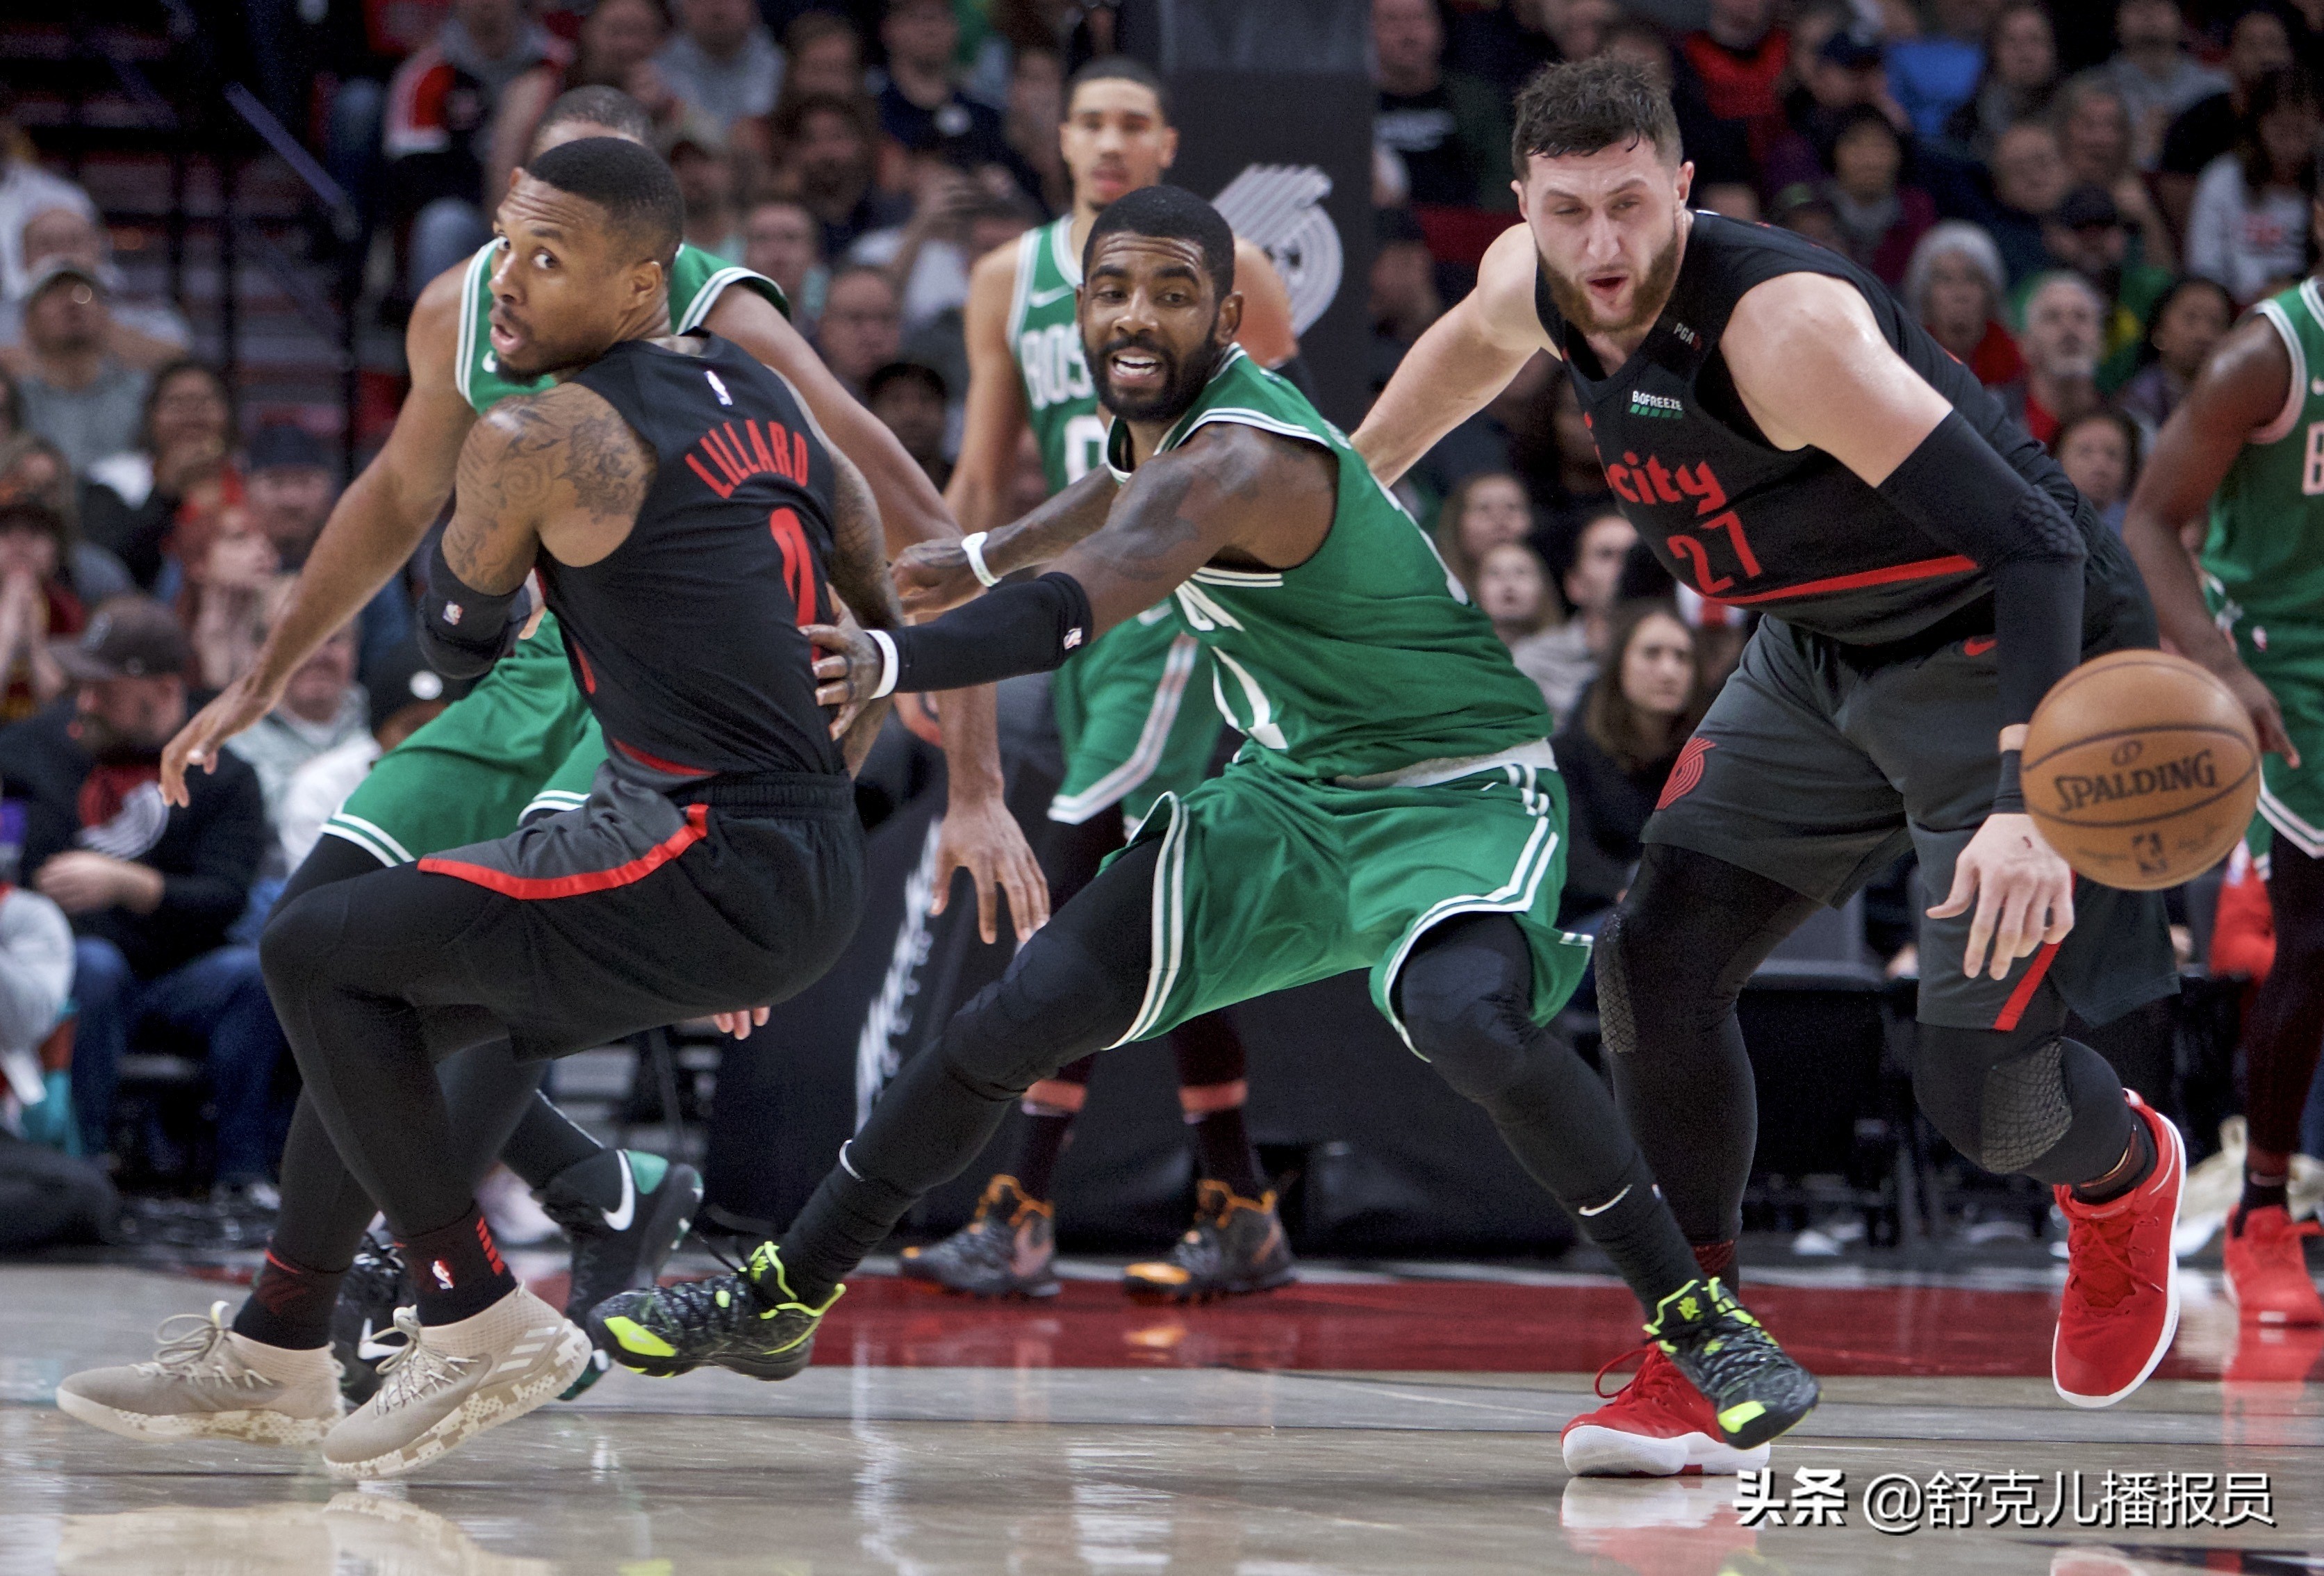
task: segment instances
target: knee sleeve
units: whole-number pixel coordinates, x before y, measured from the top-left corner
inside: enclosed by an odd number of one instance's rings
[[[1963,1156],[1990,1172],[2024,1174],[2048,1183],[2075,1183],[2099,1175],[2118,1159],[2128,1137],[2128,1118],[2119,1083],[2109,1065],[2094,1050],[2061,1036],[2062,1010],[2044,1021],[2006,1033],[1921,1024],[1914,1070],[1914,1092],[1923,1111]]]
[[[1745,983],[1776,945],[1820,905],[1768,879],[1702,853],[1665,844],[1647,844],[1633,887],[1602,931],[1593,953],[1604,1044],[1610,1053],[1660,1052],[1670,1046],[1714,1032],[1732,1009]]]
[[[1457,1092],[1481,1104],[1498,1099],[1517,1082],[1525,1068],[1526,1048],[1538,1029],[1531,1016],[1531,956],[1522,931],[1503,915],[1475,915],[1457,917],[1436,926],[1416,946],[1398,980],[1397,1001],[1412,1046]]]

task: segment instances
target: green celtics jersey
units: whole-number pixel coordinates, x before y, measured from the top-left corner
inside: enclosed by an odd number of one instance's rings
[[[1216,659],[1212,686],[1222,712],[1276,765],[1315,778],[1363,778],[1493,754],[1545,737],[1553,724],[1539,688],[1517,670],[1486,616],[1473,605],[1415,521],[1370,473],[1363,459],[1295,387],[1231,346],[1217,373],[1157,448],[1167,453],[1207,423],[1238,423],[1315,444],[1331,454],[1338,465],[1337,504],[1329,535],[1309,560],[1282,571],[1204,567],[1174,593],[1184,622]],[[1108,462],[1125,480],[1130,434],[1118,421],[1109,434]]]
[[[1103,460],[1106,437],[1076,318],[1076,294],[1082,280],[1080,260],[1071,246],[1071,214],[1020,238],[1008,330],[1009,344],[1020,370],[1030,419],[1052,494],[1076,481]]]
[[[2251,435],[2215,493],[2201,560],[2218,611],[2231,622],[2324,624],[2324,295],[2314,279],[2261,303],[2258,309],[2282,338],[2291,361],[2291,381],[2284,406],[2266,426]]]
[[[493,301],[489,282],[499,244],[497,240],[484,246],[469,262],[462,286],[467,308],[460,325],[455,374],[460,392],[480,414],[511,395],[538,392],[550,386],[548,377],[519,382],[501,375],[489,339],[488,318]],[[682,244],[670,271],[669,312],[673,333],[688,333],[699,328],[724,288],[741,281],[756,290],[788,318],[789,305],[780,287],[764,276],[689,244]]]

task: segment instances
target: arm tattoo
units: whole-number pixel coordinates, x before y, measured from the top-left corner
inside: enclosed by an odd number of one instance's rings
[[[447,560],[466,584],[486,593],[512,589],[531,568],[543,527],[578,512],[593,521],[632,521],[655,475],[654,459],[628,425],[603,399],[576,385],[562,385],[540,394],[503,400],[475,425],[462,448],[457,474],[456,512],[444,538]]]
[[[1011,525],[992,532],[983,550],[989,568],[1002,574],[1047,562],[1102,528],[1120,489],[1109,471],[1098,469],[1084,475]]]
[[[1181,582],[1188,572],[1183,562],[1188,548],[1207,539],[1213,549],[1232,544],[1232,521],[1260,498],[1268,482],[1283,482],[1284,441],[1239,425],[1231,425],[1195,453],[1166,456],[1163,464],[1149,463],[1125,493],[1117,529],[1093,539],[1093,544],[1110,544],[1109,565],[1129,580],[1156,584],[1156,595]]]
[[[834,589],[865,628],[893,629],[903,626],[903,615],[887,567],[882,530],[876,502],[860,470],[836,447],[826,444],[834,472],[832,520],[833,552],[828,572]]]

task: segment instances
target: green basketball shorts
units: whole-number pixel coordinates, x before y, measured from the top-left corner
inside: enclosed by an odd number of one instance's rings
[[[1222,721],[1210,692],[1213,660],[1165,604],[1103,635],[1091,649],[1054,673],[1052,691],[1065,761],[1065,779],[1047,812],[1051,821],[1080,825],[1118,806],[1129,824],[1142,820],[1165,792],[1185,796],[1204,779]]]

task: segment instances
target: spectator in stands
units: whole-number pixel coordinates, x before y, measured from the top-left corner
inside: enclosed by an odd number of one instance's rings
[[[877,122],[870,106],[860,98],[808,96],[787,100],[772,121],[780,184],[819,220],[823,254],[838,260],[864,233],[904,223],[910,215],[910,199],[875,189]]]
[[[1510,540],[1489,548],[1478,560],[1472,599],[1492,622],[1495,632],[1514,655],[1559,622],[1559,608],[1550,590],[1547,569],[1536,549],[1523,540]]]
[[[1985,230],[1963,220],[1944,220],[1932,228],[1916,246],[1899,293],[1903,304],[1947,351],[1972,370],[1987,388],[2009,384],[2023,376],[2024,362],[2015,339],[1999,318],[2007,283],[1998,251]]]
[[[1038,198],[1047,213],[1063,212],[1071,204],[1071,184],[1057,130],[1065,117],[1065,75],[1062,57],[1054,48],[1019,48],[1010,78],[1004,123],[1008,144],[1039,181]]]
[[[1473,596],[1479,592],[1480,567],[1485,557],[1495,547],[1526,541],[1534,524],[1530,502],[1522,481],[1508,472],[1485,472],[1466,478],[1447,496],[1438,513],[1434,535],[1440,558]]]
[[[1572,556],[1559,583],[1570,614],[1564,625],[1528,641],[1523,653],[1512,653],[1517,666],[1540,687],[1554,715],[1563,718],[1599,671],[1611,633],[1613,611],[1627,558],[1637,539],[1636,529],[1621,513],[1610,510],[1589,521],[1578,533]]]
[[[270,541],[255,527],[246,508],[234,505],[224,511],[218,523],[181,558],[181,585],[173,604],[187,631],[194,659],[189,675],[205,688],[224,688],[250,669],[263,638],[268,604],[278,585],[277,559]]]
[[[2210,161],[2198,181],[2187,228],[2186,270],[2225,285],[2238,303],[2246,306],[2307,272],[2310,237],[2310,211],[2316,189],[2319,106],[2316,89],[2303,73],[2282,70],[2264,78],[2253,88],[2241,124],[2236,149]]]
[[[736,204],[737,182],[734,163],[724,139],[698,123],[664,139],[665,156],[677,180],[684,204],[684,241],[728,263],[742,263],[746,250]]]
[[[2256,94],[2266,78],[2298,69],[2283,15],[2262,5],[2245,9],[2232,25],[2226,60],[2227,77],[2214,91],[2187,106],[2171,124],[2161,147],[2157,188],[2164,211],[2183,234],[2189,234],[2196,189],[2202,175],[2218,159],[2248,144]]]
[[[2119,533],[2129,493],[2135,483],[2139,456],[2138,431],[2128,417],[2103,407],[2085,413],[2062,425],[2052,447],[2054,457],[2067,476],[2096,509],[2105,525]]]
[[[507,189],[511,172],[522,160],[549,105],[567,92],[584,88],[607,88],[624,93],[643,107],[659,130],[671,131],[688,115],[689,106],[678,97],[656,58],[669,31],[659,0],[599,0],[581,23],[571,60],[562,65],[544,62],[509,84],[501,94],[490,134],[488,165],[483,197],[487,208],[494,207]]]
[[[2107,306],[2101,340],[2100,387],[2109,391],[2126,380],[2135,366],[2147,317],[2174,279],[2170,270],[2143,262],[2143,248],[2135,249],[2125,219],[2104,188],[2090,185],[2071,190],[2044,225],[2045,245],[2053,263],[2086,279]]]
[[[887,0],[881,32],[888,57],[884,83],[876,99],[881,129],[909,151],[944,147],[953,161],[969,169],[996,164],[1016,171],[1021,164],[1009,146],[1001,115],[991,106],[965,97],[955,81],[954,62],[960,41],[960,24],[949,0]]]
[[[813,335],[829,278],[821,251],[821,226],[802,204],[788,199],[772,199],[755,204],[743,223],[743,263],[782,287],[790,306],[792,320],[803,334]]]
[[[491,237],[490,225],[483,207],[493,123],[501,93],[517,79],[545,65],[560,72],[570,57],[569,47],[531,21],[526,0],[456,0],[431,41],[407,59],[391,81],[383,144],[387,165],[384,180],[392,223],[410,226],[405,288],[414,297],[435,274],[462,263]]]
[[[97,216],[93,199],[78,186],[42,168],[31,140],[15,122],[5,85],[0,85],[0,296],[21,300],[28,291],[31,275],[21,248],[26,222],[43,210],[61,207],[76,209],[94,222]]]
[[[1826,249],[1845,254],[1849,249],[1826,181],[1794,183],[1778,191],[1772,201],[1768,223],[1803,236]]]
[[[1768,149],[1761,173],[1761,189],[1772,197],[1794,185],[1817,181],[1827,173],[1821,157],[1844,119],[1863,105],[1877,107],[1902,134],[1909,131],[1910,123],[1889,92],[1883,54],[1875,43],[1851,31],[1850,13],[1844,4],[1809,11],[1794,28],[1794,72],[1800,81],[1784,100],[1789,129]]]
[[[672,91],[703,115],[723,134],[738,117],[768,115],[775,106],[782,82],[785,60],[752,0],[676,0],[677,28],[655,59]]]
[[[2144,351],[2144,364],[2116,395],[2114,404],[2138,425],[2148,445],[2186,392],[2209,355],[2232,325],[2236,307],[2224,287],[2213,281],[2190,276],[2178,281],[2156,306],[2148,327]]]
[[[1512,101],[1522,86],[1539,68],[1554,60],[1593,58],[1604,30],[1619,16],[1609,0],[1521,0],[1516,4],[1448,7],[1447,67],[1488,82],[1505,104]]]
[[[62,523],[61,576],[82,609],[135,588],[125,567],[113,554],[84,539],[80,527],[83,502],[99,484],[74,479],[61,451],[46,438],[26,431],[0,440],[0,504],[31,501],[50,512]]]
[[[1609,638],[1606,665],[1554,737],[1554,746],[1569,800],[1566,882],[1560,902],[1559,923],[1592,933],[1627,889],[1642,852],[1642,832],[1710,699],[1695,636],[1666,601],[1631,602],[1616,618]]]
[[[1375,210],[1375,248],[1369,282],[1369,311],[1373,335],[1370,373],[1374,392],[1384,385],[1404,354],[1445,309],[1434,281],[1435,264],[1423,231],[1407,208]]]
[[[272,549],[267,573],[283,576],[301,570],[340,493],[337,476],[320,441],[302,427],[278,423],[261,428],[248,444],[244,462],[245,507],[252,528]],[[358,671],[367,674],[413,633],[413,605],[399,576],[378,592],[364,607],[356,622]]]
[[[2095,187],[2106,192],[2138,239],[2139,261],[2148,266],[2171,268],[2177,254],[2172,232],[2135,162],[2128,108],[2110,82],[2098,73],[2085,73],[2067,84],[2059,96],[2056,118],[2070,178],[2074,187]]]
[[[69,1072],[49,1074],[39,1054],[67,1007],[73,972],[73,937],[69,923],[56,904],[37,893],[13,887],[0,889],[0,1057],[14,1064],[9,1084],[36,1079],[40,1099],[27,1107],[5,1100],[6,1084],[0,1084],[0,1100],[14,1118],[1,1124],[22,1131],[0,1131],[0,1253],[16,1253],[61,1242],[109,1240],[121,1210],[118,1196],[101,1165],[58,1151],[73,1128],[69,1111],[50,1112],[51,1101],[69,1105]]]
[[[1571,559],[1581,528],[1614,502],[1584,411],[1568,377],[1555,375],[1548,396],[1557,465],[1547,489],[1536,484],[1533,489],[1538,520],[1533,540],[1548,564],[1561,564]]]
[[[85,1151],[106,1154],[120,1058],[140,1035],[161,1029],[201,1039],[217,1118],[217,1179],[228,1195],[263,1196],[289,1112],[272,1091],[285,1046],[252,947],[226,945],[226,932],[244,911],[267,837],[258,779],[239,758],[223,751],[212,770],[188,775],[189,805],[168,806],[158,787],[159,751],[187,718],[187,641],[168,608],[134,594],[101,604],[80,639],[54,648],[76,691],[31,719],[0,732],[0,783],[24,806],[24,879],[71,917],[77,937],[73,994],[78,1006],[72,1090]]]
[[[190,343],[190,329],[182,315],[166,303],[138,303],[120,298],[121,275],[111,258],[107,234],[82,207],[60,204],[39,210],[23,225],[20,247],[29,273],[52,259],[69,259],[84,266],[105,288],[108,353],[127,365],[147,372],[185,354]],[[24,301],[11,297],[0,304],[0,346],[12,351],[22,345]]]
[[[1998,138],[1991,165],[1992,201],[1978,217],[1994,239],[2013,287],[2052,265],[2043,226],[2066,197],[2070,179],[2058,134],[2047,124],[2026,121],[2010,128]]]
[[[33,273],[24,297],[23,341],[10,367],[18,382],[26,428],[54,441],[78,474],[131,447],[136,439],[138,414],[149,389],[148,374],[125,362],[115,350],[106,289],[96,267],[69,257],[51,257]]]
[[[270,829],[279,827],[285,797],[294,774],[309,761],[358,736],[369,736],[369,708],[365,690],[355,679],[356,634],[352,625],[327,638],[291,675],[276,708],[224,746],[249,764],[256,773]],[[293,867],[279,860],[279,841],[271,832],[259,871],[261,888],[281,881]],[[287,587],[270,596],[270,615],[280,611]],[[260,909],[271,907],[274,890],[262,890],[257,900]]]
[[[885,270],[854,264],[838,271],[833,277],[817,328],[817,346],[827,365],[850,391],[861,397],[873,371],[897,359],[901,343],[901,314],[897,292]]]
[[[66,526],[63,517],[42,502],[26,498],[0,502],[0,722],[19,722],[56,699],[69,682],[49,649],[50,638],[77,634],[87,621],[82,604],[73,592],[62,567],[66,558]]]
[[[175,572],[188,551],[198,551],[215,531],[223,511],[242,496],[242,480],[231,459],[238,438],[232,395],[217,369],[188,358],[159,370],[146,392],[135,432],[136,449],[91,466],[90,478],[100,484],[84,493],[83,534],[120,558],[140,586],[164,595],[175,594]]]
[[[879,367],[866,381],[864,402],[872,414],[895,435],[906,451],[940,491],[949,483],[952,466],[944,451],[949,395],[944,378],[931,368],[910,362],[896,361]]]
[[[312,851],[330,816],[336,813],[381,755],[403,742],[467,691],[464,682],[447,680],[429,667],[413,638],[392,650],[364,686],[366,727],[296,768],[281,794],[275,821],[281,869],[295,871]]]
[[[1919,136],[1941,136],[1948,119],[1973,95],[1985,69],[1985,42],[1996,9],[1994,0],[1934,0],[1934,27],[1918,37],[1898,39],[1886,51],[1887,71],[1894,90]]]
[[[2200,65],[2184,48],[2185,23],[2176,0],[2121,0],[2116,9],[2116,36],[2118,52],[2101,69],[2119,94],[2130,115],[2137,162],[2144,170],[2155,168],[2169,124],[2191,105],[2227,88],[2228,80],[2222,72]]]
[[[844,98],[862,97],[866,92],[862,41],[853,26],[828,11],[810,10],[796,17],[784,34],[787,60],[782,97],[822,95]]]
[[[1783,97],[1792,41],[1786,30],[1775,24],[1774,0],[1710,0],[1705,26],[1683,37],[1678,51],[1710,115],[1742,126],[1751,157],[1761,158],[1787,127]]]
[[[1928,194],[1917,187],[1900,184],[1905,150],[1896,130],[1876,106],[1862,106],[1850,112],[1838,127],[1830,152],[1834,177],[1829,193],[1848,253],[1892,287],[1901,284],[1915,245],[1936,220],[1935,207]]]
[[[1946,120],[1945,134],[1980,160],[1989,156],[1997,137],[2012,124],[2045,115],[2058,87],[2058,65],[2054,33],[2045,0],[2007,0],[1996,13],[1987,38],[1984,70],[1975,92]]]
[[[2066,422],[2099,407],[2101,401],[2096,382],[2106,303],[2089,282],[2077,274],[2059,271],[2038,279],[2026,295],[2019,342],[2027,366],[2023,379],[1994,392],[2039,442],[2052,443]]]
[[[1373,135],[1382,150],[1402,161],[1409,199],[1413,203],[1494,208],[1513,208],[1508,125],[1502,101],[1487,84],[1443,69],[1443,25],[1434,0],[1372,0],[1372,20],[1378,100]]]
[[[986,207],[990,198],[972,176],[933,152],[923,152],[908,161],[913,209],[903,225],[872,232],[860,238],[849,253],[849,262],[884,268],[897,290],[904,333],[912,333],[945,312],[962,308],[967,299],[968,272],[975,254],[969,248],[969,231],[974,217]]]

